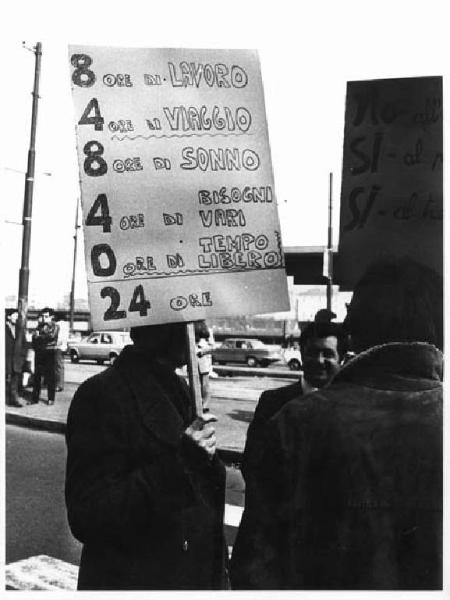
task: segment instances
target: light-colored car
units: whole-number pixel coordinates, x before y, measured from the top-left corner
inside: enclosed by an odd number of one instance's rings
[[[267,366],[274,362],[280,361],[282,358],[279,346],[265,344],[260,340],[256,339],[234,338],[228,338],[219,346],[212,351],[212,355],[213,363],[217,364],[236,363],[242,363],[246,364],[250,367]]]
[[[96,331],[80,341],[68,341],[68,353],[72,363],[76,363],[82,360],[94,360],[101,364],[106,361],[112,364],[126,345],[133,344],[128,332],[114,331]]]

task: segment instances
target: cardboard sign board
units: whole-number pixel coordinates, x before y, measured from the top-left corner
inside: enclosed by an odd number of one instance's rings
[[[259,60],[256,51],[228,50],[142,49],[72,46],[68,49],[75,112],[89,300],[94,328],[114,329],[150,324],[196,320],[215,316],[282,311],[288,309],[287,287],[272,171]]]
[[[349,82],[347,86],[340,221],[339,270],[336,280],[344,289],[351,289],[371,262],[377,258],[389,256],[409,256],[442,273],[443,263],[443,154],[442,77],[421,77]]]

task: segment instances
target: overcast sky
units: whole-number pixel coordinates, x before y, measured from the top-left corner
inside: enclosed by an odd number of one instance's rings
[[[30,46],[40,40],[43,44],[42,69],[37,138],[36,178],[33,213],[29,295],[43,304],[54,304],[70,291],[76,199],[79,195],[74,126],[67,51],[68,44],[84,44],[144,47],[255,48],[260,54],[273,166],[283,242],[285,246],[326,244],[327,227],[328,173],[334,172],[335,227],[338,221],[346,81],[350,80],[433,75],[444,75],[444,91],[450,69],[448,22],[444,12],[445,2],[430,0],[426,2],[365,1],[307,2],[229,0],[225,2],[172,0],[167,2],[140,1],[128,2],[79,0],[75,2],[15,2],[2,9],[2,106],[1,132],[2,248],[4,295],[17,293],[21,248],[22,226],[4,221],[21,222],[23,195],[29,136],[34,63],[34,54],[22,48],[22,39]],[[83,246],[81,242],[78,262],[76,296],[86,296]]]

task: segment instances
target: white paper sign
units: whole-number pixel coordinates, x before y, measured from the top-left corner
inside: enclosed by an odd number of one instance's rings
[[[149,324],[194,320],[217,316],[283,311],[289,308],[286,279],[272,171],[259,61],[256,51],[229,50],[142,49],[70,46],[69,54],[76,125],[90,310],[94,327],[112,329]]]

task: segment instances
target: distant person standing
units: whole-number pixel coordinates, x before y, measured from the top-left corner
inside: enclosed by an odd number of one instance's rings
[[[16,347],[16,333],[15,328],[18,317],[18,313],[17,309],[6,309],[5,337],[5,385],[6,383],[5,394],[6,404],[10,406],[23,407],[18,399],[19,381],[21,376],[24,360],[25,340],[21,347],[21,352],[17,354]]]
[[[212,346],[209,341],[210,333],[205,321],[197,321],[195,324],[195,335],[197,350],[198,365],[201,388],[203,413],[209,413],[210,391],[210,385],[209,378],[212,367],[212,358],[211,354],[212,350]]]
[[[64,377],[65,373],[64,364],[64,353],[67,351],[69,334],[69,324],[64,318],[66,313],[58,311],[55,315],[56,324],[58,328],[58,336],[56,344],[55,369],[56,367],[56,391],[59,392],[64,390]]]
[[[53,309],[46,307],[41,312],[38,319],[38,325],[32,336],[32,346],[35,352],[35,370],[32,397],[29,403],[31,404],[38,403],[41,389],[42,379],[44,376],[47,386],[48,400],[47,404],[50,405],[54,404],[56,387],[56,349],[58,334],[58,327],[54,321],[54,313]]]

